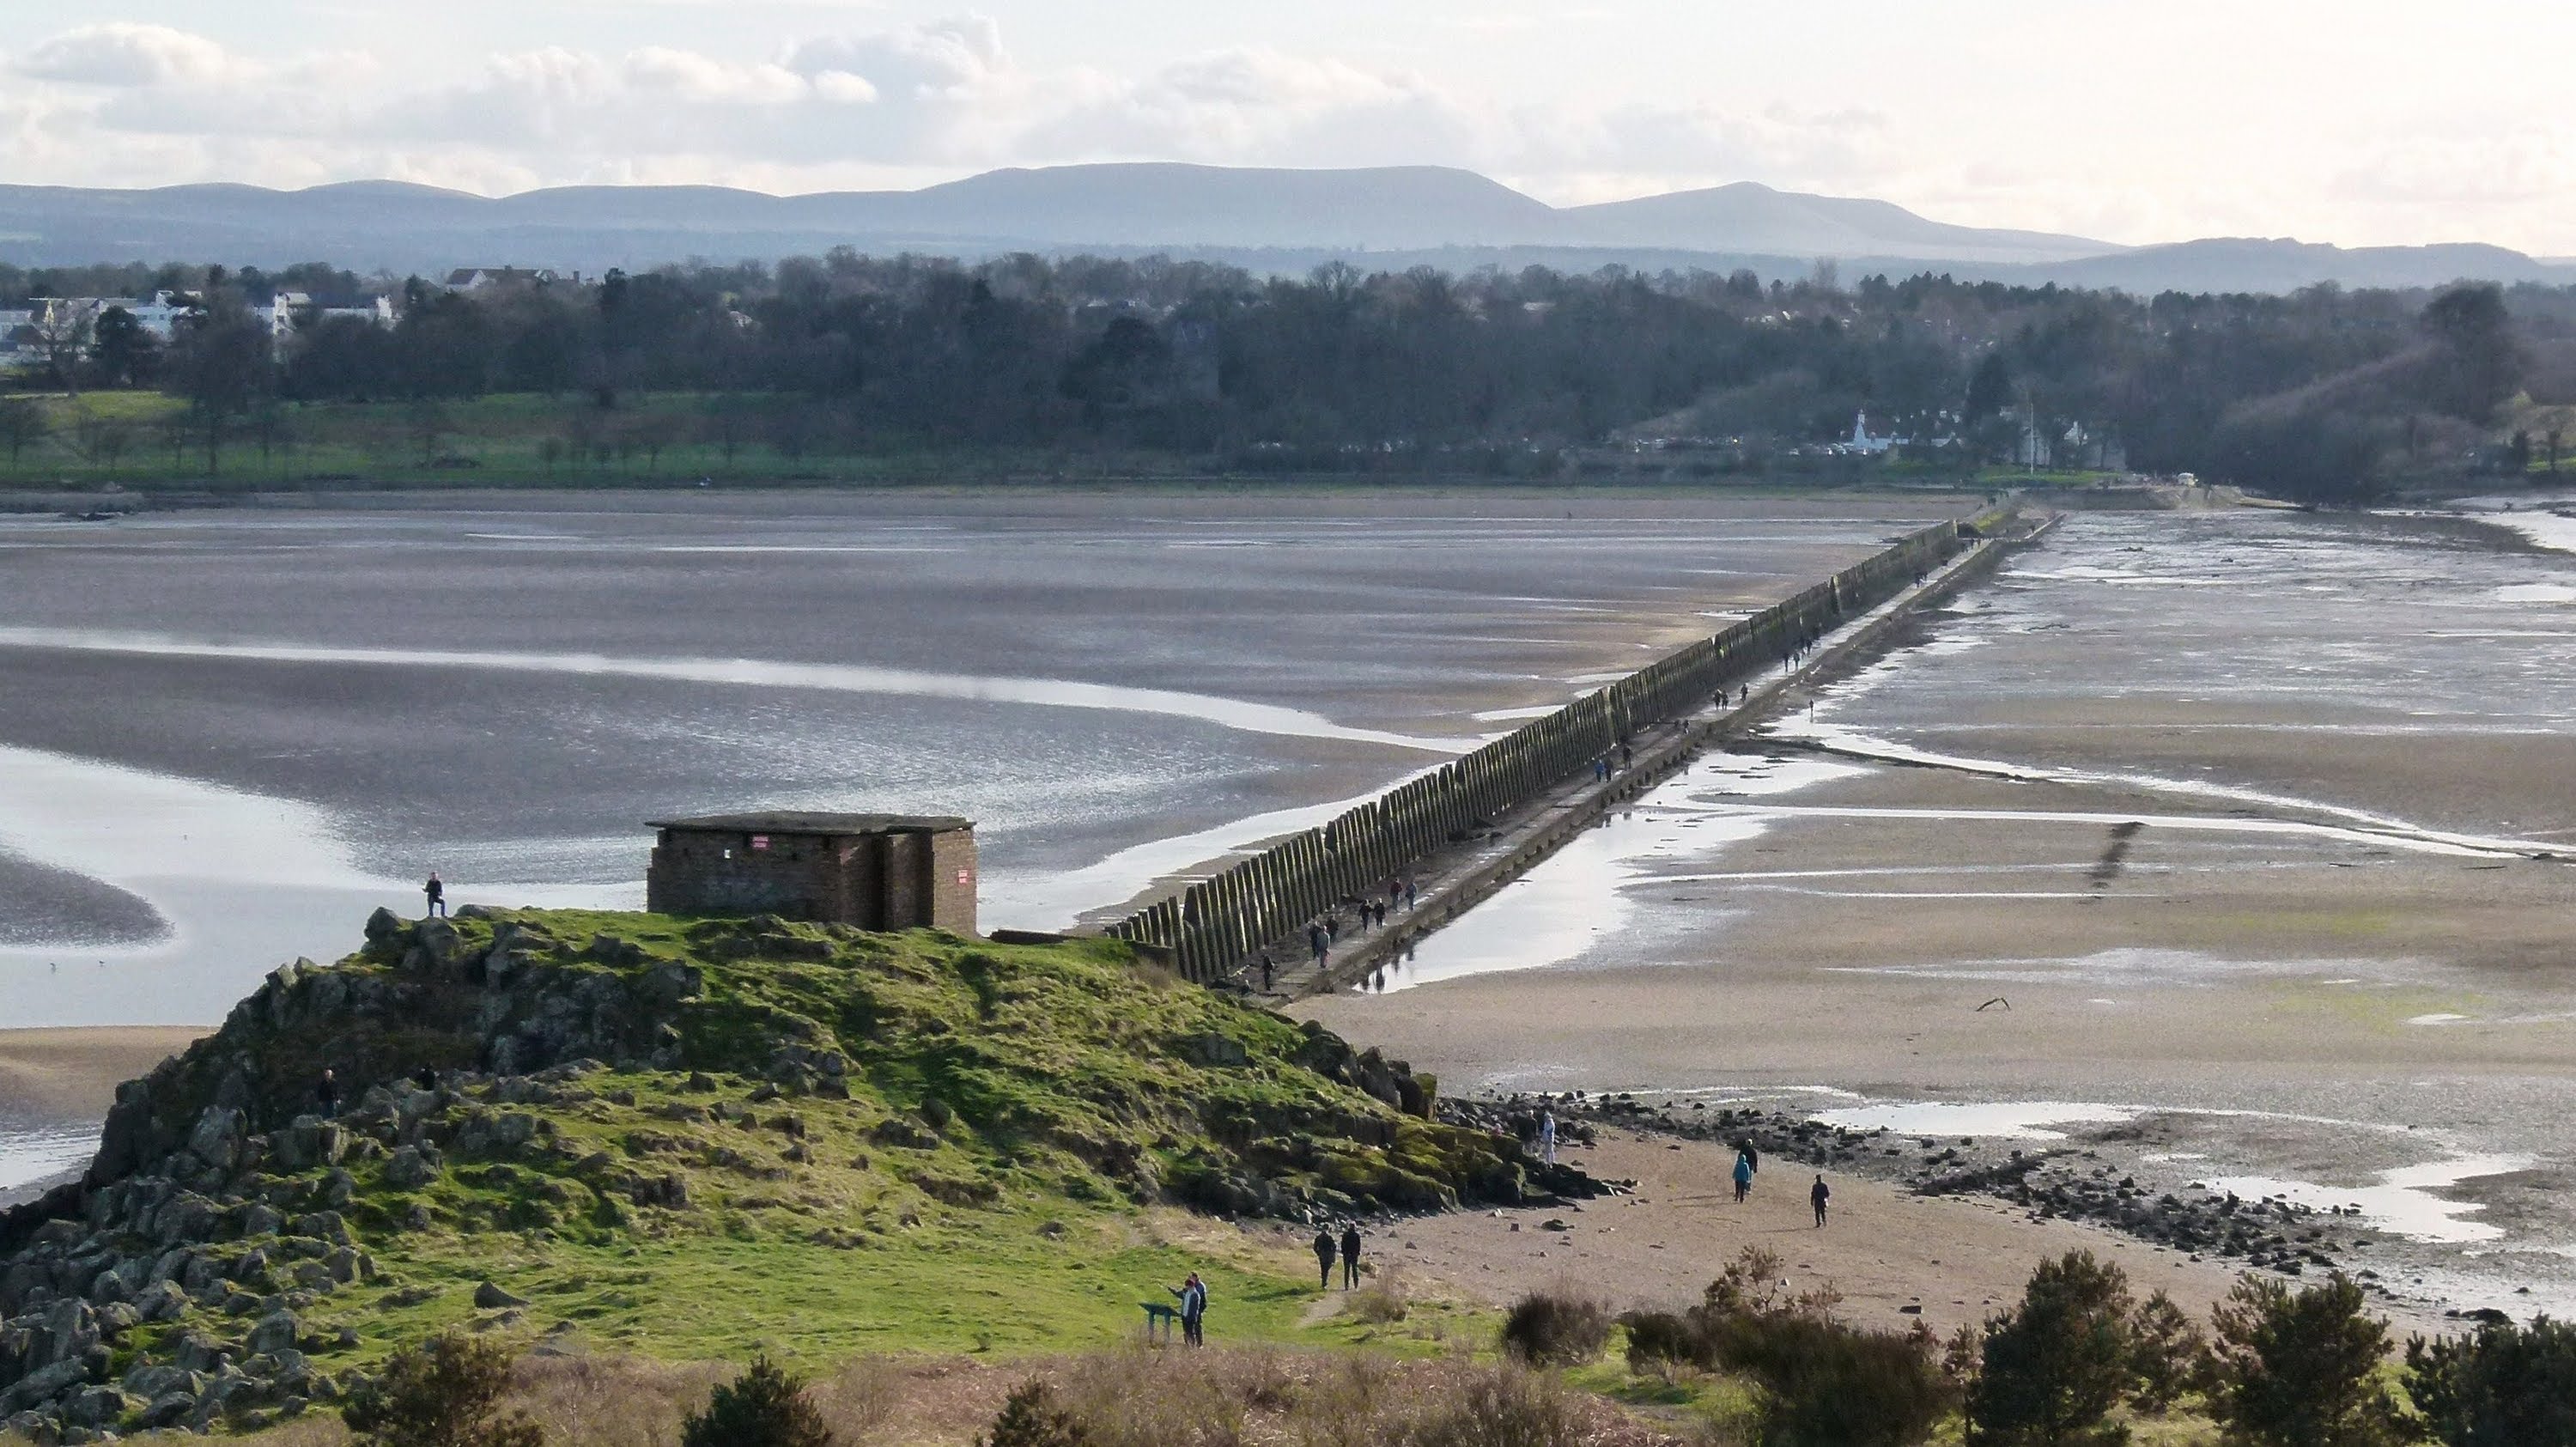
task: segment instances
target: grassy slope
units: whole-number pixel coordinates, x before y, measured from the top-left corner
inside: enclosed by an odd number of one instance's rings
[[[1229,1339],[1308,1339],[1303,1235],[1262,1236],[1143,1201],[1213,1179],[1257,1177],[1326,1208],[1381,1201],[1426,1205],[1479,1189],[1507,1189],[1511,1164],[1484,1138],[1409,1116],[1307,1066],[1337,1050],[1288,1021],[1138,968],[1114,942],[1014,948],[927,934],[872,936],[799,924],[678,921],[625,913],[517,912],[458,922],[458,959],[480,954],[498,925],[513,925],[536,998],[572,998],[592,977],[627,986],[669,963],[698,969],[702,988],[666,1012],[673,1065],[469,1081],[425,1133],[445,1142],[445,1171],[414,1191],[386,1179],[396,1127],[382,1100],[359,1101],[343,1120],[360,1137],[341,1211],[380,1273],[321,1299],[306,1318],[325,1332],[346,1324],[364,1340],[334,1371],[439,1327],[472,1319],[541,1328],[568,1321],[601,1345],[672,1358],[739,1357],[757,1345],[832,1358],[870,1350],[1061,1349],[1120,1340],[1193,1268],[1212,1283],[1212,1324]],[[321,974],[407,990],[401,1008],[272,1020],[256,999],[154,1087],[165,1138],[196,1116],[227,1063],[248,1060],[275,1130],[325,1062],[353,1081],[397,1080],[422,1061],[456,1068],[479,1047],[459,1023],[486,992],[465,980],[433,983],[396,938]],[[291,1212],[330,1203],[329,1167],[317,1165],[243,1183]],[[804,1071],[810,1091],[764,1089],[779,1047],[847,1059],[845,1100],[824,1073]],[[127,1354],[150,1352],[190,1327],[234,1334],[219,1309],[197,1308],[179,1323],[138,1331]],[[472,1290],[486,1279],[530,1303],[523,1313],[477,1312]],[[631,1181],[682,1181],[687,1205],[635,1204]],[[484,1144],[516,1116],[530,1117],[521,1145]],[[211,1249],[233,1261],[258,1243],[232,1240]]]
[[[48,429],[13,460],[0,445],[0,488],[116,485],[140,490],[235,491],[301,486],[514,487],[609,488],[769,483],[869,484],[1025,480],[1175,480],[1204,478],[1206,459],[1091,440],[1054,447],[936,445],[885,437],[857,447],[824,443],[790,457],[760,440],[781,399],[756,394],[730,399],[695,393],[631,393],[605,413],[582,398],[537,394],[496,394],[441,402],[438,428],[424,433],[419,410],[407,403],[287,403],[268,451],[251,430],[225,441],[212,472],[186,423],[186,403],[155,391],[38,395]],[[1893,467],[1826,476],[1787,467],[1778,478],[1746,474],[1668,480],[1679,485],[1765,493],[1957,479],[1946,470]],[[1439,474],[1334,473],[1322,480],[1369,486],[1439,478]],[[111,419],[123,443],[112,461],[98,454],[98,429],[82,417]],[[1463,474],[1452,480],[1502,487],[1569,480]],[[612,443],[612,456],[572,455],[568,443],[582,433]],[[736,417],[733,455],[714,440],[719,412]],[[1246,473],[1234,479],[1246,486],[1276,485],[1296,478]]]
[[[606,414],[581,399],[538,394],[499,394],[442,402],[439,427],[425,436],[417,409],[405,403],[288,403],[282,410],[282,431],[265,453],[255,432],[225,441],[212,474],[193,436],[173,438],[186,429],[184,400],[154,392],[125,391],[41,396],[48,429],[13,461],[0,446],[0,485],[106,484],[239,489],[350,481],[428,486],[552,485],[562,487],[681,486],[705,477],[721,481],[885,482],[912,479],[1071,475],[1166,476],[1188,471],[1180,457],[1115,449],[927,448],[897,443],[784,456],[758,441],[766,398],[738,401],[745,417],[732,456],[707,436],[716,399],[691,393],[632,393]],[[612,458],[547,456],[547,442],[566,444],[579,426],[618,446]],[[124,442],[112,462],[95,454],[98,434],[82,425],[83,416],[112,419]]]

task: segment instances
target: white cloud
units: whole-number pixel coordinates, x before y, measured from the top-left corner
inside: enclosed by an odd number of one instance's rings
[[[1942,219],[2148,240],[2229,231],[2367,241],[2486,237],[2535,249],[2576,250],[2563,197],[2576,191],[2576,151],[2547,114],[2459,105],[2450,91],[2327,122],[2285,96],[2274,110],[2067,104],[2119,92],[2107,81],[2036,72],[2021,107],[1991,105],[1980,85],[1991,28],[1952,44],[1927,30],[1897,62],[1856,43],[1817,68],[1787,27],[1822,23],[1775,16],[1701,62],[1684,40],[1539,1],[1499,8],[1441,4],[1381,27],[1173,21],[1131,62],[1071,51],[1062,25],[1010,32],[1038,50],[1023,55],[989,15],[872,26],[854,1],[664,0],[623,45],[535,43],[474,51],[474,37],[523,33],[496,22],[513,7],[623,13],[608,0],[473,0],[436,49],[350,53],[364,29],[316,30],[324,48],[270,50],[158,24],[93,22],[19,43],[0,86],[0,177],[75,185],[226,179],[290,185],[382,175],[490,192],[580,181],[718,182],[782,191],[920,183],[996,166],[1155,158],[1272,166],[1443,164],[1476,168],[1553,202],[1583,202],[1738,180],[1896,200]],[[1634,31],[1606,78],[1577,44]],[[1518,57],[1516,79],[1481,62]],[[538,39],[584,30],[525,26]]]
[[[239,73],[239,62],[220,45],[201,36],[163,26],[123,23],[88,25],[63,33],[37,46],[13,67],[21,74],[35,79],[105,87],[136,87],[220,81]]]
[[[401,162],[464,174],[533,175],[562,181],[696,164],[721,181],[738,168],[803,168],[820,176],[842,167],[969,167],[1107,159],[1174,159],[1276,165],[1454,164],[1532,175],[1653,174],[1721,175],[1757,165],[1853,170],[1854,138],[1870,128],[1845,116],[1729,115],[1711,108],[1508,111],[1409,71],[1257,46],[1208,51],[1129,77],[1080,66],[1033,72],[1013,59],[994,20],[972,15],[903,29],[801,39],[767,62],[745,63],[663,44],[612,54],[553,45],[492,55],[467,79],[386,93],[381,68],[343,56],[296,56],[257,64],[204,37],[149,25],[91,25],[43,42],[17,64],[111,151],[185,138],[211,157],[260,139],[302,139],[325,170]]]

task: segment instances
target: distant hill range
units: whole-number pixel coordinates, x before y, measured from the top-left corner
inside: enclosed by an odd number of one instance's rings
[[[1835,259],[1845,276],[1942,271],[1969,278],[2156,291],[2283,291],[2328,280],[2348,286],[2430,286],[2460,279],[2576,283],[2576,267],[2485,245],[2345,249],[2286,240],[2222,239],[2133,248],[2068,235],[1943,225],[1886,202],[1799,194],[1746,183],[1596,205],[1556,208],[1472,172],[1435,167],[1322,170],[1238,169],[1174,164],[1118,164],[998,171],[914,191],[846,192],[783,197],[717,187],[563,187],[495,199],[399,182],[358,182],[287,192],[216,183],[131,191],[0,185],[0,260],[21,265],[184,260],[272,266],[319,259],[362,271],[438,273],[459,266],[523,265],[592,272],[689,260],[773,259],[845,245],[880,255],[904,250],[975,257],[1010,252],[1170,253],[1292,273],[1340,257],[1369,268],[1515,266],[1753,269],[1767,278],[1805,275],[1819,258]]]

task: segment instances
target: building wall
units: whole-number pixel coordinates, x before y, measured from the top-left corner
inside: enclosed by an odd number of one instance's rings
[[[665,829],[652,854],[647,883],[647,908],[664,914],[770,914],[884,930],[932,927],[969,935],[976,933],[976,852],[971,830],[940,833],[898,832],[853,836],[773,835]],[[753,848],[754,837],[766,837],[767,848]]]
[[[773,837],[768,850],[753,850],[746,835],[684,832],[666,830],[654,850],[648,872],[648,908],[656,912],[688,914],[778,914],[792,918],[838,919],[843,905],[828,840],[810,837]]]

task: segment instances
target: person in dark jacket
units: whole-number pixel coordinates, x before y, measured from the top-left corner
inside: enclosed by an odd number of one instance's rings
[[[1197,1272],[1191,1272],[1182,1287],[1170,1289],[1178,1299],[1185,1344],[1204,1346],[1203,1319],[1207,1303],[1207,1289]]]
[[[1329,1289],[1337,1250],[1335,1241],[1328,1227],[1320,1227],[1311,1245],[1319,1264],[1319,1289]]]
[[[429,876],[423,888],[426,902],[425,915],[447,916],[443,882],[434,870]]]
[[[315,1089],[315,1097],[321,1114],[326,1118],[336,1118],[341,1096],[340,1088],[333,1071],[327,1067],[322,1072]]]
[[[1820,1172],[1816,1177],[1810,1193],[1816,1228],[1821,1229],[1826,1225],[1828,1205],[1832,1193]]]
[[[1359,1263],[1362,1246],[1362,1240],[1354,1222],[1346,1225],[1340,1240],[1340,1257],[1343,1268],[1345,1290],[1353,1289],[1359,1284]]]

